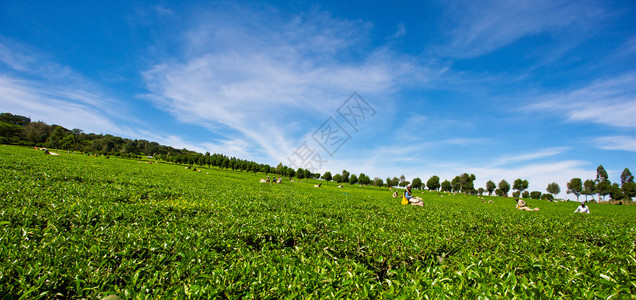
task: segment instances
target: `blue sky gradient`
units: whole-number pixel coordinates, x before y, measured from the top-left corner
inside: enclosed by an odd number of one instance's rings
[[[399,2],[336,1],[311,4],[282,1],[265,2],[131,1],[108,1],[104,3],[21,1],[0,1],[0,110],[71,128],[154,141],[180,148],[220,153],[273,165],[286,163],[304,141],[325,160],[318,172],[346,170],[383,178],[405,175],[409,180],[417,176],[425,181],[434,174],[446,180],[465,172],[476,174],[476,187],[484,187],[486,181],[528,179],[531,190],[545,191],[548,182],[558,182],[565,198],[566,182],[573,177],[594,178],[597,166],[602,163],[615,183],[625,167],[636,172],[636,4],[632,1],[412,1]],[[331,157],[311,136],[330,116],[352,135]],[[360,121],[357,132],[348,125],[336,110],[356,91],[376,112]]]

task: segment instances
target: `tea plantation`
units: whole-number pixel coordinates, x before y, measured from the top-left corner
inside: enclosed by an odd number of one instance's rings
[[[598,298],[633,299],[636,294],[636,206],[590,204],[591,215],[574,214],[577,203],[554,203],[527,199],[528,205],[542,209],[536,212],[518,211],[512,198],[486,197],[495,203],[483,203],[475,196],[416,192],[424,198],[424,207],[404,206],[386,189],[324,183],[322,188],[313,188],[314,181],[267,184],[257,182],[266,175],[204,168],[199,173],[175,165],[62,153],[55,157],[29,148],[0,145],[0,296],[5,299],[68,298],[100,298],[114,294],[124,299],[153,298],[248,298],[267,299],[290,298],[547,298],[588,299]]]

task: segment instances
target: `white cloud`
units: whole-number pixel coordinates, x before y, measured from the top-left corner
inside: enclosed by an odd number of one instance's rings
[[[494,161],[491,165],[494,166],[500,166],[507,165],[513,163],[524,162],[532,160],[535,160],[552,156],[562,153],[570,149],[567,147],[553,147],[555,148],[542,149],[528,153],[521,154],[509,156],[503,156],[496,159]]]
[[[567,35],[571,39],[573,33],[581,34],[592,28],[594,24],[603,18],[605,14],[604,10],[593,1],[538,0],[528,1],[513,1],[498,0],[494,1],[461,1],[448,4],[448,17],[456,22],[454,29],[450,33],[451,42],[444,48],[442,54],[458,57],[471,57],[478,56],[508,45],[524,37],[546,33]]]
[[[383,98],[392,91],[400,79],[418,69],[409,58],[394,55],[390,50],[381,47],[370,50],[357,50],[366,47],[363,41],[368,32],[368,23],[336,19],[326,13],[316,12],[303,13],[284,19],[274,10],[266,14],[229,6],[225,11],[206,11],[193,17],[194,25],[186,32],[182,52],[187,54],[183,59],[168,58],[143,74],[151,94],[146,96],[159,108],[167,111],[181,121],[213,129],[224,125],[239,133],[248,143],[246,151],[282,160],[294,150],[307,127],[317,124],[330,114],[355,90],[365,97]],[[297,123],[298,127],[289,127],[290,123]],[[354,60],[350,56],[361,57]]]
[[[604,137],[600,137],[596,138],[593,144],[597,146],[598,148],[608,150],[619,150],[636,152],[636,138],[633,136],[606,136]]]
[[[587,86],[574,90],[558,94],[551,94],[535,97],[534,103],[523,108],[525,112],[542,111],[546,113],[566,116],[566,120],[570,122],[589,122],[623,128],[636,128],[636,83],[636,74],[632,73],[628,73],[618,77],[597,81]]]

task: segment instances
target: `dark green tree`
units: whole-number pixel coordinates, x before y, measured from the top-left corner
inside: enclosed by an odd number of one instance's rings
[[[560,193],[560,188],[558,184],[554,182],[547,185],[546,191],[554,196],[555,196]]]
[[[507,195],[510,189],[510,185],[506,180],[502,180],[498,185],[498,188],[501,190],[504,197],[507,197]]]
[[[350,174],[351,173],[345,170],[344,170],[341,172],[342,182],[348,182]]]
[[[474,189],[474,181],[477,177],[473,174],[463,173],[460,177],[460,187],[462,192],[466,194],[474,193],[472,192],[476,189]]]
[[[496,188],[496,184],[491,180],[489,180],[486,184],[486,190],[488,191],[489,195],[490,196],[491,196],[493,192],[494,192]]]
[[[608,174],[602,165],[599,165],[597,168],[597,173],[596,180],[597,184],[602,181],[604,181],[608,180]]]
[[[335,174],[333,177],[333,181],[337,183],[341,183],[343,182],[342,175],[338,174]]]
[[[453,178],[451,182],[452,192],[459,192],[461,189],[461,180],[460,176],[455,176],[457,177]]]
[[[597,193],[598,193],[600,197],[598,198],[602,197],[603,201],[605,200],[605,196],[609,195],[610,194],[612,185],[610,181],[606,179],[597,183]]]
[[[383,185],[384,184],[382,179],[378,177],[375,177],[373,181],[373,185],[377,187],[382,187]]]
[[[478,193],[481,197],[482,196],[485,190],[483,190],[485,189],[481,187],[479,188],[478,189]]]
[[[594,180],[589,179],[585,181],[583,185],[583,189],[582,194],[586,195],[585,200],[587,203],[587,197],[590,196],[594,195],[596,192],[596,185],[594,181]]]
[[[567,184],[567,192],[565,193],[571,193],[575,195],[576,195],[578,202],[580,194],[583,190],[583,186],[582,181],[580,178],[574,178],[569,182]]]
[[[322,179],[326,181],[331,181],[332,179],[332,175],[330,171],[326,171],[322,176]]]
[[[429,190],[437,191],[440,187],[440,179],[438,176],[434,175],[435,176],[430,177],[426,184]]]
[[[358,176],[358,180],[360,184],[365,185],[369,185],[370,183],[370,177],[363,173],[362,173]]]
[[[517,179],[513,182],[513,189],[520,192],[520,193],[528,188],[529,184],[527,180]]]
[[[626,198],[629,200],[630,200],[635,197],[636,197],[636,183],[634,182],[627,182],[622,185],[622,190],[625,197]]]
[[[540,191],[532,191],[530,194],[530,198],[533,199],[540,199],[542,194]]]
[[[624,197],[623,191],[622,190],[618,184],[619,183],[613,183],[609,189],[609,194],[611,199],[617,201],[622,200]]]
[[[418,177],[417,177],[412,180],[412,186],[414,189],[418,189],[418,190],[422,188],[422,182],[420,178]]]
[[[528,199],[530,195],[529,192],[530,191],[525,190],[527,191],[523,191],[522,196],[522,198],[524,198]]]
[[[349,178],[349,184],[353,184],[352,185],[357,183],[358,182],[358,178],[357,178],[356,174],[351,174]]]
[[[634,182],[634,177],[628,168],[625,168],[621,175],[621,186],[628,182]]]
[[[451,192],[452,188],[451,182],[447,180],[444,180],[441,184],[441,190],[445,192]]]

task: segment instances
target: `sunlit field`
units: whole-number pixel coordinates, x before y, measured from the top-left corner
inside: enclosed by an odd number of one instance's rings
[[[591,215],[573,214],[578,203],[525,199],[530,207],[539,207],[540,211],[517,211],[513,198],[483,197],[495,203],[484,203],[476,196],[416,191],[424,200],[424,207],[402,205],[389,189],[348,185],[338,188],[336,183],[323,182],[322,188],[313,188],[317,180],[290,181],[286,177],[282,184],[258,183],[267,175],[197,167],[201,172],[172,164],[89,156],[61,151],[57,157],[30,148],[0,145],[0,296],[18,298],[99,298],[114,294],[122,298],[255,298],[262,299],[295,298],[510,298],[514,297],[569,298],[631,298],[636,291],[636,206],[590,204]]]

